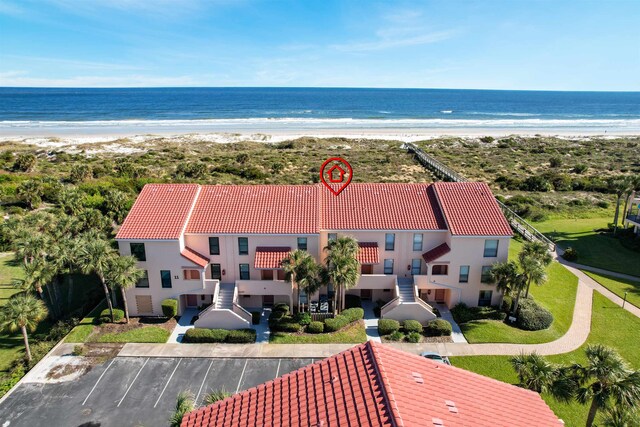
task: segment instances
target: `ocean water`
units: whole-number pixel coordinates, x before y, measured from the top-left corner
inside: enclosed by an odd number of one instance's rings
[[[640,130],[640,92],[565,92],[419,89],[269,88],[170,88],[102,89],[0,88],[0,130],[71,127],[82,129],[109,127],[141,127],[202,128],[211,130],[301,128],[359,129],[409,128],[414,129],[445,128],[591,129],[609,129]]]

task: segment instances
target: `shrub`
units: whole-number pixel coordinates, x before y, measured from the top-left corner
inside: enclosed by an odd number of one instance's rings
[[[345,294],[345,306],[347,309],[354,308],[361,308],[362,306],[361,300],[360,296],[347,294],[346,296]]]
[[[513,298],[509,295],[504,295],[503,298],[501,305],[501,310],[506,313],[510,313],[513,305]]]
[[[405,333],[409,334],[413,332],[422,333],[423,329],[423,328],[420,322],[416,320],[405,320],[402,325],[403,329],[404,329]]]
[[[326,332],[333,332],[337,331],[341,329],[350,323],[347,317],[342,315],[338,315],[333,318],[328,318],[324,320],[324,327]]]
[[[221,343],[225,341],[230,331],[222,329],[191,328],[187,330],[183,338],[183,343]]]
[[[261,312],[257,311],[252,311],[251,313],[252,319],[252,323],[253,325],[257,325],[260,324],[261,318]]]
[[[302,313],[298,313],[294,316],[293,317],[294,322],[295,322],[303,326],[309,325],[311,322],[311,317],[310,313],[306,312]]]
[[[441,313],[439,311],[437,307],[432,307],[432,311],[437,317],[441,317]]]
[[[391,319],[380,319],[378,322],[378,331],[381,336],[389,335],[399,330],[400,326],[399,322],[395,320]]]
[[[562,158],[559,156],[555,156],[551,158],[550,159],[550,167],[554,168],[558,168],[559,167],[562,165]]]
[[[35,167],[36,163],[36,155],[29,153],[19,154],[15,161],[13,167],[14,170],[24,172],[29,172]]]
[[[364,310],[361,308],[351,308],[341,311],[341,315],[347,318],[349,322],[354,322],[358,320],[360,320],[364,318]]]
[[[588,168],[589,167],[585,164],[576,164],[572,170],[573,172],[577,174],[581,174],[585,172]]]
[[[480,138],[480,141],[483,143],[488,143],[486,144],[492,143],[496,140],[491,136],[484,136]]]
[[[405,335],[403,332],[399,331],[396,331],[392,333],[388,335],[387,334],[387,338],[392,341],[401,341],[404,339]]]
[[[451,324],[447,321],[442,319],[436,319],[427,323],[427,324],[424,328],[425,335],[430,336],[450,336],[452,332]]]
[[[98,319],[99,324],[100,323],[111,323],[111,316],[108,308],[107,308],[103,310],[102,311]],[[117,323],[121,321],[124,317],[124,311],[120,309],[114,308],[113,307],[114,322]]]
[[[316,334],[324,332],[324,325],[322,322],[318,321],[313,321],[307,326],[306,331],[307,333]]]
[[[563,252],[562,256],[565,260],[570,261],[577,261],[578,257],[578,253],[577,250],[571,247],[569,247]]]
[[[164,299],[161,304],[163,315],[168,318],[172,318],[176,316],[177,315],[178,305],[178,301],[175,299],[173,299],[169,298],[171,299]]]
[[[275,304],[272,309],[272,313],[279,312],[289,313],[290,312],[290,308],[288,304],[284,303],[277,303],[279,304]]]
[[[553,323],[553,315],[548,310],[538,305],[533,299],[522,299],[519,305],[517,315],[516,326],[520,328],[520,329],[532,331],[547,329]]]
[[[382,317],[381,316],[381,307],[379,306],[377,306],[373,308],[373,312],[375,317],[378,318]]]
[[[254,343],[256,340],[256,331],[253,329],[243,329],[239,330],[229,330],[225,342],[228,343]]]
[[[293,320],[293,318],[286,316],[270,328],[275,331],[286,332],[296,333],[300,332],[303,328],[303,326]]]
[[[407,342],[413,343],[417,343],[421,341],[422,336],[420,333],[416,332],[411,332],[405,338]]]
[[[72,353],[72,355],[77,356],[83,356],[85,352],[85,348],[84,345],[80,344],[78,344],[74,346]]]

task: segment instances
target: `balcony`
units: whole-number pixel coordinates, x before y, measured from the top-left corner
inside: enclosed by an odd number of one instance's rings
[[[393,289],[396,285],[396,275],[370,274],[364,274],[360,276],[358,283],[354,289]]]
[[[281,295],[292,296],[292,284],[284,281],[266,280],[237,280],[236,285],[239,295]]]

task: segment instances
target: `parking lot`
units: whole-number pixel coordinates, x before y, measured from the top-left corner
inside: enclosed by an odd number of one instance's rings
[[[196,399],[196,404],[200,405],[205,395],[213,390],[240,391],[262,383],[311,363],[314,359],[176,358],[155,358],[117,357],[92,368],[89,372],[71,381],[55,383],[47,382],[31,382],[21,384],[0,406],[0,427],[29,426],[81,426],[85,427],[112,426],[164,426],[175,405],[177,394],[181,391],[190,391]]]

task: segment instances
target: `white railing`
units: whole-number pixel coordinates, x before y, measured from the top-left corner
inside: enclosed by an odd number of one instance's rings
[[[217,304],[217,302],[219,294],[219,288],[220,284],[218,280],[215,284],[214,291],[213,295],[212,304],[213,305]]]
[[[400,298],[401,297],[397,296],[384,305],[381,309],[381,317],[384,317],[384,315],[392,310],[401,304]]]
[[[235,302],[233,302],[232,308],[233,312],[242,318],[250,324],[252,323],[252,315],[245,309]]]

